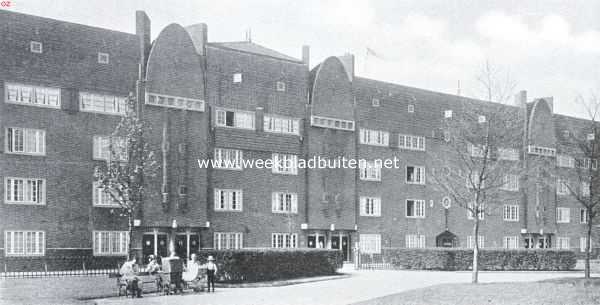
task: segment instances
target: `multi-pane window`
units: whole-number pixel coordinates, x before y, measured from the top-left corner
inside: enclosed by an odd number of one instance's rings
[[[371,161],[367,161],[365,162],[359,162],[360,179],[362,180],[377,181],[381,181],[381,163],[379,162]]]
[[[97,59],[98,63],[104,64],[108,64],[109,62],[109,54],[107,53],[100,52],[98,53],[98,57]]]
[[[20,154],[45,155],[45,131],[43,130],[25,128],[9,127],[6,130],[6,149],[7,153]]]
[[[483,220],[485,217],[485,206],[482,202],[479,206],[476,207],[474,203],[470,203],[468,204],[467,215],[468,219],[474,219],[474,211],[476,211],[478,216],[479,220]]]
[[[272,192],[272,212],[277,213],[297,213],[297,193],[279,192]]]
[[[467,248],[473,249],[474,247],[475,249],[475,239],[473,235],[469,235],[468,237],[467,235]],[[477,240],[479,248],[485,248],[485,236],[481,235],[479,235]]]
[[[557,155],[557,166],[561,167],[574,168],[575,166],[575,159],[568,155],[561,154]]]
[[[98,160],[105,160],[109,161],[111,160],[124,161],[128,161],[127,142],[127,138],[123,137],[103,136],[93,136],[93,159]]]
[[[317,116],[312,115],[311,118],[311,126],[327,128],[343,130],[352,131],[354,130],[354,121],[344,120],[333,118]]]
[[[480,177],[480,173],[477,171],[473,171],[466,179],[466,184],[467,188],[471,189],[476,188],[485,188],[485,177]]]
[[[169,95],[152,93],[148,92],[146,95],[145,103],[151,105],[164,107],[169,108],[183,109],[187,110],[203,112],[205,111],[204,101],[199,99],[195,99],[177,96],[171,96]]]
[[[6,91],[6,101],[10,103],[16,103],[37,106],[57,108],[60,108],[60,88],[36,86],[12,83],[6,83],[5,89]]]
[[[243,248],[243,233],[239,232],[214,232],[214,248],[218,250],[221,249],[239,249]]]
[[[45,179],[27,178],[15,178],[9,177],[5,179],[5,203],[10,204],[22,204],[45,205]]]
[[[214,206],[215,211],[242,211],[243,207],[243,197],[242,190],[224,189],[215,189]]]
[[[444,113],[444,118],[452,118],[453,114],[453,111],[451,110],[445,110]]]
[[[519,237],[517,236],[505,236],[503,239],[503,248],[508,249],[518,249],[519,247]]]
[[[581,181],[581,195],[585,197],[586,197],[590,196],[590,183],[588,182],[583,181],[582,183]]]
[[[360,234],[359,237],[359,244],[360,252],[364,254],[376,254],[381,253],[381,235],[379,234]]]
[[[116,207],[120,206],[112,197],[111,195],[107,193],[103,187],[101,187],[100,183],[96,181],[97,182],[93,182],[93,204],[94,206],[103,207]]]
[[[498,158],[501,160],[517,161],[521,158],[519,156],[519,152],[517,149],[507,148],[498,148]]]
[[[598,165],[596,159],[584,158],[580,159],[576,159],[575,162],[575,166],[579,168],[590,169],[596,170]]]
[[[382,131],[378,130],[360,129],[360,143],[363,144],[378,146],[389,146],[389,132]]]
[[[241,83],[242,81],[242,73],[234,73],[233,76],[233,82],[236,83]]]
[[[216,125],[223,127],[230,127],[244,129],[254,129],[254,112],[245,111],[217,109],[216,112]]]
[[[405,236],[405,247],[408,248],[425,248],[426,244],[426,240],[425,235],[411,234]]]
[[[563,249],[567,250],[570,249],[570,241],[569,237],[557,237],[556,240],[556,247],[559,249]]]
[[[297,175],[298,166],[298,162],[297,155],[292,154],[274,153],[272,155],[273,164],[272,171],[274,173],[282,174]]]
[[[360,216],[368,216],[377,217],[381,216],[381,198],[379,197],[373,197],[361,196],[360,199]]]
[[[556,217],[557,223],[569,223],[570,221],[570,210],[569,208],[559,207],[556,210]]]
[[[531,154],[537,155],[554,157],[556,154],[556,149],[552,148],[537,146],[533,145],[529,145],[528,148],[528,153]]]
[[[425,200],[406,199],[406,211],[405,216],[411,218],[425,218]]]
[[[514,222],[519,221],[519,205],[517,204],[505,204],[503,210],[503,220],[505,221],[509,221]]]
[[[129,232],[125,231],[93,231],[93,254],[97,256],[123,255],[127,255],[127,252],[129,240]]]
[[[581,224],[587,224],[588,222],[588,213],[587,209],[581,207],[579,215],[579,219]]]
[[[503,190],[512,191],[518,191],[519,189],[519,176],[513,174],[503,175],[503,183],[502,188]]]
[[[478,123],[485,123],[486,121],[486,116],[482,115],[479,115],[478,118]]]
[[[375,107],[379,107],[380,105],[380,100],[377,98],[373,98],[372,101],[372,106]]]
[[[588,241],[587,237],[580,237],[580,250],[581,252],[585,252],[587,247],[587,243]],[[592,245],[590,245],[590,248],[592,248]]]
[[[414,113],[415,109],[414,105],[413,104],[409,104],[407,107],[407,112],[410,113]]]
[[[406,169],[406,183],[413,184],[425,184],[425,169],[424,167],[414,166],[407,166]]]
[[[234,149],[216,148],[214,156],[214,167],[221,169],[231,169],[242,170],[242,162],[243,154],[242,150]]]
[[[400,134],[398,137],[398,147],[404,149],[412,150],[425,151],[425,137],[420,136],[408,135],[404,135]]]
[[[568,181],[569,180],[559,178],[558,180],[557,178],[556,191],[558,195],[565,195],[569,194]]]
[[[292,118],[288,117],[277,116],[266,114],[264,117],[264,131],[268,132],[290,134],[299,135],[299,119]]]
[[[472,157],[483,158],[486,150],[486,147],[482,145],[469,144],[470,150],[470,154]],[[489,150],[488,152],[488,157],[489,155]]]
[[[43,53],[43,44],[40,42],[35,41],[31,41],[30,44],[30,52],[34,53],[38,53],[39,54]]]
[[[45,253],[45,232],[41,231],[5,231],[5,239],[4,244],[6,256],[43,256]]]
[[[272,248],[297,248],[297,234],[293,233],[292,234],[288,233],[272,233]]]
[[[101,113],[112,114],[125,115],[128,109],[127,98],[118,96],[110,95],[98,94],[87,92],[79,92],[79,106],[81,111],[90,112],[97,112]]]
[[[277,81],[276,84],[276,90],[281,92],[285,92],[286,90],[286,83],[282,81]]]

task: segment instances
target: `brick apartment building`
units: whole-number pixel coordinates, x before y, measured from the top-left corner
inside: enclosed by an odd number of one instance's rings
[[[123,115],[125,98],[133,92],[151,129],[145,135],[161,162],[161,174],[149,181],[156,194],[145,199],[141,215],[135,220],[134,246],[144,254],[167,255],[170,243],[183,258],[199,248],[278,247],[326,247],[342,250],[350,260],[355,246],[366,252],[378,252],[383,247],[425,247],[448,246],[445,236],[453,238],[452,246],[467,247],[473,244],[471,225],[466,212],[432,190],[426,178],[429,150],[442,149],[445,143],[438,133],[440,121],[452,110],[456,111],[463,97],[397,85],[354,76],[354,56],[329,57],[310,71],[308,47],[303,47],[300,60],[247,41],[239,42],[209,42],[205,23],[184,27],[171,23],[151,43],[150,20],[144,12],[136,12],[136,35],[0,10],[0,93],[4,100],[0,104],[0,175],[2,179],[0,213],[0,254],[5,263],[14,257],[43,257],[81,255],[123,258],[128,238],[126,219],[93,181],[94,167],[106,159],[106,142]],[[537,193],[522,200],[506,202],[505,212],[484,218],[480,237],[485,247],[568,247],[579,251],[586,235],[579,203],[559,189],[538,190],[519,184],[518,176],[514,192]],[[553,113],[552,98],[528,100],[522,91],[515,106],[501,106],[514,111],[523,111],[526,118],[523,147],[511,151],[515,162],[543,158],[571,173],[574,167],[573,144],[565,139],[565,131],[586,121]],[[403,168],[363,171],[356,169],[307,170],[300,168],[255,169],[237,167],[205,169],[197,166],[197,159],[307,159],[316,155],[333,158],[340,156],[359,159],[399,158]]]

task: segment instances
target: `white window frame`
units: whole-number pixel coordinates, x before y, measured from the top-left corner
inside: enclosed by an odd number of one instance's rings
[[[289,192],[272,192],[272,213],[294,214],[298,214],[298,197],[297,193]]]
[[[126,115],[128,108],[128,104],[127,97],[103,94],[92,93],[92,92],[81,91],[79,94],[79,110],[82,112],[98,113],[123,116]]]
[[[377,98],[373,98],[371,102],[372,102],[372,107],[380,107],[381,103],[380,105],[380,100]]]
[[[583,237],[580,237],[579,241],[580,245],[580,252],[586,252],[587,244],[587,236]],[[592,252],[593,248],[593,238],[592,241],[590,244],[590,249]]]
[[[46,179],[38,178],[8,177],[5,177],[4,182],[5,204],[35,205],[46,205]],[[23,200],[18,200],[20,196]]]
[[[503,176],[503,184],[501,187],[502,190],[516,192],[514,191],[519,191],[519,176],[517,175],[511,174],[507,174]]]
[[[242,129],[249,130],[255,130],[255,113],[251,111],[245,111],[219,108],[215,110],[215,123],[217,127],[232,128]],[[227,114],[232,112],[233,118],[233,125],[231,126],[227,125]]]
[[[265,114],[263,122],[263,128],[265,132],[296,135],[300,135],[300,119],[289,117],[271,114]]]
[[[587,209],[583,208],[580,208],[579,218],[580,222],[580,224],[587,224],[588,222],[588,216],[587,218],[588,213]]]
[[[26,155],[41,156],[45,156],[46,152],[46,140],[45,138],[46,134],[45,130],[19,127],[5,127],[5,153],[12,154]],[[15,134],[23,138],[16,141]],[[9,143],[9,136],[13,143]],[[22,146],[22,150],[18,149]]]
[[[568,237],[557,237],[556,240],[556,248],[559,249],[569,250],[570,248],[570,238]]]
[[[271,247],[274,248],[297,248],[298,246],[298,234],[296,233],[272,233],[271,236]]]
[[[233,170],[243,170],[242,166],[243,158],[243,151],[239,149],[215,148],[214,153],[214,169]]]
[[[234,83],[242,83],[243,80],[242,73],[234,73],[232,77],[233,84]]]
[[[398,147],[402,149],[412,150],[417,151],[426,151],[426,141],[425,137],[421,136],[410,135],[404,134],[399,134],[398,137]]]
[[[408,248],[425,248],[426,246],[426,236],[421,234],[409,234],[405,235],[405,247]]]
[[[361,196],[360,199],[360,211],[359,215],[361,216],[370,217],[380,217],[381,215],[381,197]]]
[[[574,168],[575,166],[575,158],[571,156],[563,154],[558,154],[557,157],[557,166],[559,167]]]
[[[336,118],[327,117],[311,115],[311,126],[318,127],[334,129],[350,131],[355,131],[355,123],[354,121],[338,119]]]
[[[17,83],[7,82],[4,87],[5,91],[5,102],[9,104],[14,104],[32,106],[45,108],[60,109],[61,107],[61,89],[57,87],[39,86]]]
[[[408,218],[425,218],[426,216],[426,211],[425,200],[419,199],[406,199],[405,204],[405,217]],[[413,206],[412,208],[413,214],[414,215],[409,215],[409,202],[411,202]]]
[[[581,184],[581,196],[585,197],[589,197],[590,195],[590,183],[585,181],[582,181]]]
[[[498,148],[498,157],[500,160],[515,161],[519,161],[520,159],[519,152],[517,149],[509,148]]]
[[[480,123],[481,124],[486,123],[486,116],[484,115],[479,115],[478,118],[478,123]]]
[[[45,238],[45,231],[31,230],[7,230],[4,234],[4,252],[6,257],[20,257],[41,256],[45,256],[45,247],[46,243]],[[19,245],[21,247],[15,247],[15,245]]]
[[[100,135],[94,135],[93,138],[93,160],[113,161],[112,160],[123,162],[128,162],[128,155],[127,138],[123,137],[106,136]],[[114,149],[110,148],[114,145]]]
[[[162,107],[179,109],[183,109],[192,111],[205,112],[205,104],[204,100],[177,96],[147,92],[144,103],[148,105],[158,106]]]
[[[276,153],[272,153],[272,160],[273,164],[272,169],[272,173],[277,174],[294,175],[298,175],[298,156],[294,154]]]
[[[557,207],[556,210],[556,222],[559,223],[570,223],[570,208],[564,207]]]
[[[413,113],[415,112],[415,108],[413,104],[409,104],[407,107],[407,112],[409,113]]]
[[[518,249],[519,247],[519,236],[504,236],[503,239],[503,248],[506,249]]]
[[[277,81],[276,84],[276,90],[279,92],[285,92],[286,90],[286,83],[283,81]]]
[[[567,179],[559,178],[558,178],[556,182],[556,191],[557,195],[568,195],[570,192],[568,186],[569,182]]]
[[[485,219],[485,204],[480,204],[482,205],[479,205],[477,213],[480,221]],[[472,211],[473,208],[474,210],[474,203],[469,203],[469,209],[467,209],[467,217],[469,220],[473,220],[474,218],[474,214]]]
[[[468,235],[467,238],[467,243],[466,247],[470,249],[476,248],[475,247],[475,242],[474,235]],[[485,236],[483,235],[478,235],[478,240],[479,248],[485,248]]]
[[[213,248],[217,250],[226,249],[243,249],[243,232],[213,232]]]
[[[42,54],[43,52],[43,44],[42,42],[34,41],[30,41],[30,52],[38,54]]]
[[[451,110],[445,110],[444,113],[444,118],[448,119],[453,117],[453,111]]]
[[[124,256],[128,255],[129,231],[117,231],[95,230],[92,232],[93,248],[93,256]],[[108,246],[104,246],[106,242],[108,242]]]
[[[214,210],[217,211],[235,212],[239,212],[243,211],[243,191],[240,189],[224,189],[216,188],[214,191]]]
[[[518,222],[519,220],[519,210],[520,208],[518,204],[505,204],[503,208],[503,220],[509,222]]]
[[[377,254],[381,253],[381,235],[379,234],[359,234],[359,245],[360,253],[363,254]]]
[[[407,165],[405,171],[405,183],[408,184],[425,185],[426,183],[426,176],[425,167],[423,166],[419,166]],[[413,168],[413,175],[409,177],[409,168]],[[408,179],[411,178],[412,176],[412,179]]]
[[[377,162],[373,160],[374,161],[359,162],[360,180],[367,181],[381,181],[381,169],[382,169],[380,162]]]
[[[97,61],[98,63],[103,64],[109,64],[110,60],[110,56],[109,53],[99,52],[98,51]]]
[[[375,130],[360,128],[359,131],[360,139],[360,143],[362,144],[376,146],[389,146],[389,132],[379,130]]]
[[[115,201],[111,196],[111,195],[104,191],[104,188],[100,187],[99,188],[100,184],[97,180],[92,183],[93,199],[93,206],[96,207],[117,208],[121,207],[118,202]]]
[[[536,155],[553,157],[556,156],[556,149],[552,148],[539,146],[533,145],[528,145],[528,153]]]

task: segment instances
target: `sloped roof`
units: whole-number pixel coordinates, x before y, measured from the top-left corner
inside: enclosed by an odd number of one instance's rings
[[[212,42],[208,44],[210,45],[240,51],[254,54],[261,55],[284,60],[298,62],[300,64],[301,60],[292,57],[271,49],[265,47],[255,43],[247,41],[239,41],[235,42]]]

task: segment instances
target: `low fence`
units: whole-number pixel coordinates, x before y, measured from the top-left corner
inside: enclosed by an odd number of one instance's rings
[[[36,277],[59,276],[86,276],[105,275],[117,272],[124,261],[124,257],[97,257],[85,255],[87,256],[28,257],[4,257],[0,258],[0,278],[15,278]]]

